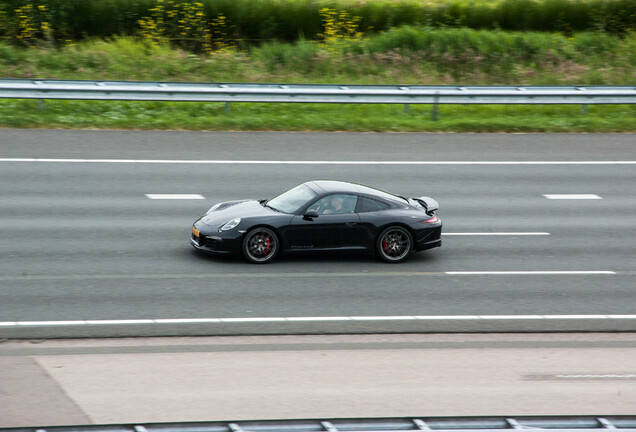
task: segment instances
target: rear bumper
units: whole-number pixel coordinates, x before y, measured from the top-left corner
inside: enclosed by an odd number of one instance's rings
[[[442,239],[436,239],[438,240],[434,240],[424,243],[419,243],[416,248],[416,251],[421,251],[434,248],[437,247],[441,247],[442,243]]]
[[[416,234],[416,238],[415,251],[421,251],[438,247],[442,246],[442,240],[441,236],[442,230],[442,226],[440,222],[439,226],[433,227],[430,229],[422,231]]]

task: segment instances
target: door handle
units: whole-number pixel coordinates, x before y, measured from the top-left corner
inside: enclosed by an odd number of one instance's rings
[[[355,226],[358,223],[356,222],[346,222],[346,226],[351,227]]]

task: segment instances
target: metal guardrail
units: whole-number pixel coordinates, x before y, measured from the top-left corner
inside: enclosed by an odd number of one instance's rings
[[[636,432],[636,416],[619,416],[597,417],[574,416],[572,417],[517,417],[513,418],[497,417],[422,418],[392,418],[312,420],[284,420],[220,422],[171,423],[120,425],[96,425],[16,428],[0,428],[0,432],[320,432],[385,432],[428,431],[451,432],[510,432],[514,430],[526,430],[558,432],[606,432],[610,430],[624,432]]]
[[[299,103],[343,103],[418,104],[636,104],[636,86],[594,86],[586,87],[548,86],[544,87],[536,86],[519,87],[511,86],[404,86],[320,85],[210,83],[125,82],[101,81],[39,80],[3,79],[0,83],[0,98],[113,100],[161,101],[230,102]]]
[[[143,82],[113,81],[34,80],[12,79],[0,79],[0,98],[39,99],[94,100],[168,101],[209,102],[226,102],[226,112],[230,112],[230,102],[294,103],[404,104],[404,109],[407,113],[409,104],[431,104],[433,108],[433,120],[437,119],[438,105],[443,104],[580,104],[584,113],[588,104],[636,104],[636,86],[440,86],[396,86],[268,84]]]

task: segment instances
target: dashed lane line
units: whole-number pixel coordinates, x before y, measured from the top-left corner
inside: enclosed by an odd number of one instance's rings
[[[544,197],[551,200],[598,200],[603,198],[596,194],[543,194]]]
[[[447,275],[597,275],[606,274],[613,275],[617,273],[613,271],[603,270],[601,271],[453,271],[443,272]]]
[[[153,200],[202,200],[206,198],[199,194],[145,194],[146,197]]]
[[[443,231],[442,235],[445,236],[547,236],[552,235],[548,232],[452,232],[444,233]]]

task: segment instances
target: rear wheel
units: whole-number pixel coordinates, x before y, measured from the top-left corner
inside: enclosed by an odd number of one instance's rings
[[[413,240],[409,231],[402,227],[394,226],[386,229],[379,235],[376,247],[378,255],[383,261],[391,263],[398,263],[404,261],[409,255],[413,249]]]
[[[243,254],[247,261],[260,264],[267,263],[273,260],[278,252],[279,247],[279,243],[277,235],[269,229],[263,227],[259,227],[248,232],[243,241],[242,249]]]

